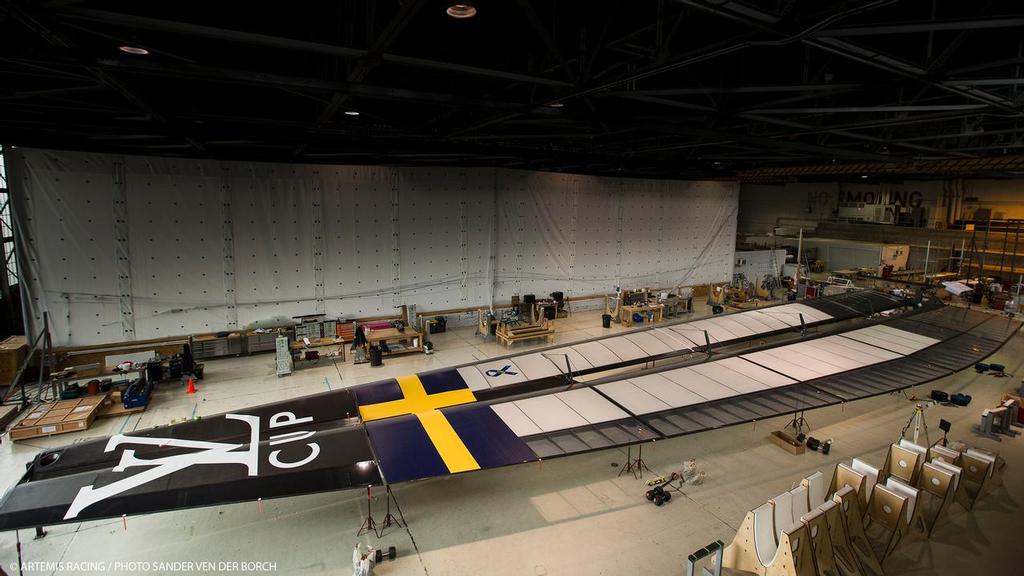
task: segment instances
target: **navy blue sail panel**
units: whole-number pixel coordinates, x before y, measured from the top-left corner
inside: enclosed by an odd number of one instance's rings
[[[427,394],[437,394],[443,392],[459,390],[468,388],[467,384],[458,371],[453,368],[417,374],[423,387]]]
[[[515,464],[537,460],[537,456],[494,412],[489,405],[467,404],[458,406],[366,422],[366,428],[385,479],[392,483]]]
[[[403,398],[403,392],[396,379],[390,379],[366,384],[354,387],[352,389],[356,402],[360,405],[367,405],[399,400]]]
[[[490,406],[476,404],[446,408],[441,410],[483,469],[537,460],[537,456],[497,415]]]

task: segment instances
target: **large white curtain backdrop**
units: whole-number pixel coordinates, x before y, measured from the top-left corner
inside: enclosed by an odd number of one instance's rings
[[[733,265],[738,199],[738,185],[726,182],[623,179],[497,169],[413,168],[248,163],[91,154],[19,148],[10,151],[10,179],[30,331],[37,331],[48,311],[55,345],[79,345],[231,330],[264,318],[315,313],[346,317],[392,315],[399,304],[416,304],[420,312],[507,304],[512,294],[563,292],[568,296],[598,295],[619,287],[668,287],[730,280]]]

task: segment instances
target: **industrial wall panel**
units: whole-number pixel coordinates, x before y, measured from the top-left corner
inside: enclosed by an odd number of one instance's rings
[[[49,315],[51,337],[56,345],[73,345],[122,340],[113,211],[114,191],[114,161],[113,157],[30,150],[18,148],[7,152],[10,191],[25,207],[22,223],[28,260],[19,262],[22,280],[27,280],[28,300],[25,312],[31,325],[38,331],[42,328],[44,311]]]
[[[504,304],[512,295],[533,293],[542,298],[557,290],[574,297],[645,285],[675,286],[730,279],[738,198],[735,183],[638,180],[490,169],[449,169],[249,163],[58,152],[18,148],[12,155],[12,186],[26,238],[24,272],[31,326],[41,326],[43,310],[50,312],[55,345],[109,342],[132,337],[124,314],[131,314],[136,338],[220,331],[273,317],[324,312],[330,316],[361,317],[394,314],[396,304],[415,304],[422,311]],[[126,222],[114,222],[114,169],[123,165]],[[115,243],[115,229],[127,229],[127,239]],[[119,275],[118,262],[130,269],[129,278]],[[131,258],[117,259],[118,247]]]
[[[574,286],[577,293],[612,293],[616,284],[634,288],[624,283],[620,272],[621,256],[621,231],[620,208],[628,185],[626,180],[588,176],[574,176],[577,188],[576,206],[578,211],[575,237]]]
[[[313,218],[310,203],[312,195],[312,175],[305,167],[264,164],[252,164],[230,172],[232,204],[234,210],[236,295],[239,324],[243,326],[260,319],[281,315],[292,316],[312,313],[315,301],[312,241]]]
[[[325,226],[324,260],[325,308],[328,314],[349,317],[391,315],[397,312],[394,308],[394,251],[392,195],[398,176],[393,169],[382,167],[324,167],[325,180],[323,186],[325,201],[323,207]]]
[[[128,157],[126,161],[126,175],[133,304],[136,338],[145,339],[199,332],[214,332],[222,329],[226,306],[224,288],[222,246],[223,239],[220,206],[224,176],[212,163],[173,159],[153,159]]]

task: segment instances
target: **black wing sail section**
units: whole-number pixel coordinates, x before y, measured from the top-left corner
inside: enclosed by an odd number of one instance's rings
[[[0,503],[0,531],[76,521],[350,488],[381,483],[363,427],[355,417],[356,405],[347,389],[232,412],[181,424],[98,440],[43,452],[35,458],[23,479],[6,493]]]

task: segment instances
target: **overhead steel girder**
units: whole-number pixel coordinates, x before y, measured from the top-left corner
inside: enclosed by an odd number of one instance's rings
[[[369,51],[371,55],[378,56],[382,52],[390,47],[424,4],[425,0],[411,0],[401,6],[386,28],[374,41]],[[337,112],[346,102],[351,94],[335,92],[309,128],[314,131],[319,129],[333,118]],[[360,60],[347,76],[345,81],[353,83],[362,83],[381,60],[375,57],[368,59]],[[305,150],[306,144],[302,142],[293,151],[293,155],[298,156]]]
[[[923,82],[936,88],[962,96],[982,103],[1012,114],[1021,115],[1021,110],[1010,101],[997,95],[969,87],[949,86],[928,78],[928,71],[895,58],[876,51],[833,38],[804,40],[806,44],[820,49],[864,64]]]
[[[96,81],[116,92],[138,109],[148,115],[152,120],[164,124],[170,124],[169,120],[138,93],[132,89],[115,76],[97,67],[88,65],[84,68]],[[70,51],[78,50],[78,46],[70,39],[54,29],[54,25],[36,14],[32,13],[17,5],[12,5],[10,9],[12,16],[24,26],[43,37],[50,45]],[[191,146],[200,151],[204,150],[203,145],[190,136],[186,135],[182,138]]]
[[[853,27],[820,30],[814,35],[822,37],[875,36],[880,35],[946,31],[957,31],[987,29],[1024,27],[1024,17],[1003,17],[999,18],[968,19],[927,22],[913,22],[893,24],[885,23]]]
[[[59,17],[97,22],[219,40],[291,50],[352,58],[362,58],[370,55],[372,51],[342,46],[202,25],[98,10],[68,7],[54,7],[54,11]],[[378,56],[384,62],[412,67],[438,70],[557,87],[572,87],[569,82],[506,71],[489,69],[455,63],[387,53],[383,53]]]
[[[682,0],[686,5],[706,11],[717,16],[745,24],[751,28],[786,38],[793,38],[805,44],[859,63],[912,79],[942,90],[956,94],[1015,115],[1020,115],[1021,111],[1015,107],[1013,103],[996,95],[973,88],[952,86],[947,86],[930,78],[928,71],[910,63],[872,49],[853,44],[837,38],[822,36],[823,29],[814,30],[794,37],[751,17],[750,13],[753,9],[747,8],[742,14],[734,10],[730,10],[718,5],[711,5],[701,0]]]
[[[714,87],[696,87],[642,90],[626,91],[610,91],[602,93],[603,96],[674,96],[697,95],[732,94],[788,93],[793,92],[813,92],[855,89],[860,89],[865,86],[860,83],[823,83],[819,84],[752,85],[748,86]]]
[[[862,113],[887,113],[920,112],[955,111],[979,110],[987,107],[986,104],[955,104],[933,105],[881,106],[858,106],[783,108],[751,109],[749,113],[760,114],[813,114]]]
[[[341,92],[366,97],[387,100],[407,101],[447,106],[456,106],[486,110],[513,110],[523,113],[555,117],[560,116],[560,111],[555,108],[494,100],[481,100],[461,97],[450,94],[398,88],[374,86],[366,84],[301,77],[187,64],[166,65],[150,62],[106,58],[97,60],[89,65],[103,69],[176,78],[185,77],[216,82],[279,87],[302,88],[334,92]]]
[[[731,140],[735,142],[750,144],[771,149],[787,149],[827,157],[840,157],[850,159],[859,159],[886,162],[894,161],[893,157],[866,151],[857,151],[787,140],[780,138],[773,138],[734,133],[716,129],[704,128],[661,121],[657,122],[642,123],[639,127],[655,132],[688,135],[718,140]]]
[[[800,130],[802,135],[821,133],[839,136],[857,140],[881,144],[890,144],[904,148],[936,154],[943,154],[951,156],[965,156],[970,157],[973,156],[953,151],[944,151],[924,146],[898,142],[889,142],[881,138],[853,132],[839,128],[817,130],[812,126],[802,123],[748,113],[737,115],[739,117]],[[899,157],[894,156],[889,161],[900,161]]]

